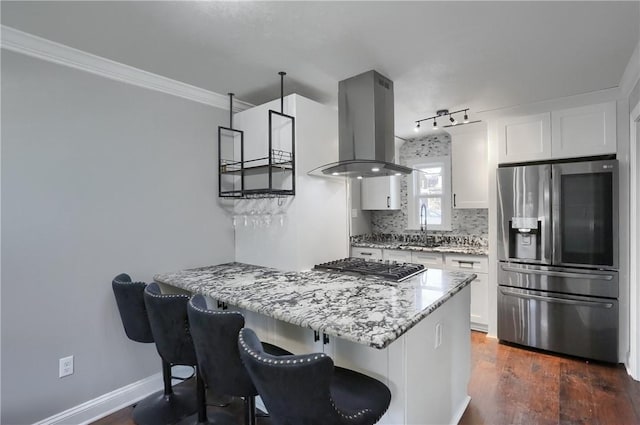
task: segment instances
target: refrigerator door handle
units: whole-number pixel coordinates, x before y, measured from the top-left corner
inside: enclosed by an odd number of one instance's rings
[[[554,248],[553,234],[555,233],[555,229],[552,228],[554,222],[552,212],[553,204],[552,189],[553,175],[551,165],[546,165],[545,170],[543,197],[542,201],[544,214],[542,226],[543,236],[542,244],[543,242],[543,263],[550,264],[552,263],[553,256],[555,255]]]
[[[577,273],[557,271],[552,271],[532,269],[525,269],[513,267],[502,265],[501,267],[504,271],[521,273],[526,274],[535,274],[547,276],[566,278],[593,279],[591,280],[605,280],[609,281],[613,280],[613,276],[611,275],[590,274],[586,273]]]
[[[504,288],[500,288],[501,294],[508,296],[512,296],[525,299],[531,299],[538,300],[546,302],[589,307],[593,307],[606,308],[608,309],[613,307],[613,303],[605,302],[591,301],[570,299],[551,297],[518,292],[508,290]]]
[[[561,188],[562,174],[561,170],[557,165],[553,165],[551,169],[551,195],[550,199],[551,205],[552,235],[551,243],[552,255],[552,264],[561,264],[562,262],[561,254],[562,250],[561,217]]]

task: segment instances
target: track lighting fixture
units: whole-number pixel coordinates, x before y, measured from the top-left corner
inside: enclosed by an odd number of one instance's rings
[[[439,128],[437,122],[437,118],[444,116],[448,116],[450,124],[443,126],[447,127],[472,123],[469,119],[468,110],[470,109],[467,108],[451,112],[446,109],[438,110],[435,116],[425,118],[415,121],[416,123],[415,131],[418,132],[420,129],[420,122],[428,120],[433,120],[433,124],[432,129],[437,131]],[[464,113],[463,121],[460,123],[455,119],[454,115],[459,113]]]

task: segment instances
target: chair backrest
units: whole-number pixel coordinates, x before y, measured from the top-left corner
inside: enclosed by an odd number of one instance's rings
[[[244,318],[241,313],[224,311],[215,311],[207,309],[206,300],[202,295],[194,295],[188,305],[188,316],[198,362],[199,369],[207,386],[214,389],[218,393],[237,397],[257,395],[257,391],[241,360],[238,345],[238,333],[244,326]]]
[[[189,299],[188,295],[170,294],[162,294],[160,288],[157,283],[153,282],[146,286],[144,293],[144,299],[151,327],[157,350],[162,359],[173,365],[186,365],[195,366],[197,362],[189,327],[187,312],[187,304]]]
[[[133,282],[128,274],[122,273],[115,277],[112,281],[112,287],[125,332],[128,338],[134,341],[144,343],[152,343],[154,340],[151,330],[144,300],[144,292],[146,285],[144,282]]]
[[[344,418],[336,409],[331,398],[330,389],[334,366],[331,358],[322,353],[303,355],[296,355],[275,357],[264,352],[261,342],[251,329],[245,328],[240,331],[238,342],[241,357],[273,421],[280,425],[326,425],[343,423]]]

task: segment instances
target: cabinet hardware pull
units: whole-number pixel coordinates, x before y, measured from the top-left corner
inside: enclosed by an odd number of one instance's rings
[[[361,252],[361,255],[367,256],[371,256],[373,254],[369,252]]]
[[[456,195],[454,192],[453,196],[454,204],[454,209],[456,206]]]
[[[323,334],[323,345],[325,345],[329,344],[329,336],[324,333]]]
[[[320,340],[320,336],[318,331],[314,331],[314,342],[318,342]]]
[[[567,278],[572,278],[594,280],[605,280],[609,281],[613,280],[613,275],[601,275],[584,273],[575,273],[559,271],[542,270],[522,268],[512,267],[501,265],[502,270],[509,272],[513,272],[525,274],[537,274],[547,276]]]
[[[390,208],[390,196],[387,196],[387,208]]]

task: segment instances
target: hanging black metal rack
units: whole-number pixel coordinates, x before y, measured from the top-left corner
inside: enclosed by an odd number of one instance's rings
[[[268,110],[268,125],[269,131],[267,156],[245,160],[244,131],[233,128],[233,94],[230,92],[230,127],[218,126],[218,139],[219,177],[218,181],[219,197],[240,199],[266,197],[295,196],[295,117],[284,113],[284,78],[285,72],[279,72],[281,85],[280,112],[273,110]],[[290,150],[274,148],[274,131],[277,127],[280,143],[277,147],[282,148],[283,128],[290,127]],[[277,183],[273,177],[278,177]],[[273,121],[279,121],[279,125]]]

